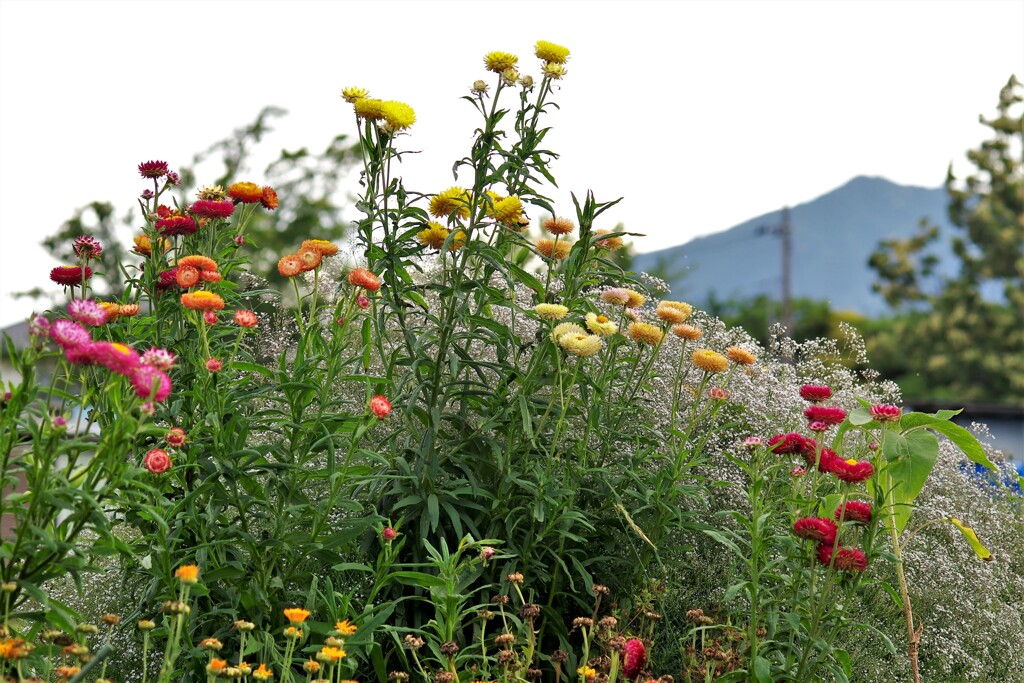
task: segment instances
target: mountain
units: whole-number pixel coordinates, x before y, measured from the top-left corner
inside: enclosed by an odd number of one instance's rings
[[[860,176],[813,200],[791,208],[790,216],[793,251],[792,296],[828,300],[834,310],[849,310],[872,316],[889,310],[883,299],[870,290],[875,275],[866,262],[880,240],[914,235],[923,216],[939,227],[945,238],[953,229],[946,215],[947,198],[944,189],[899,185],[880,177]],[[751,297],[762,293],[781,299],[781,239],[765,229],[780,226],[782,210],[759,216],[726,230],[673,247],[635,256],[634,269],[659,275],[670,283],[673,297],[704,305],[712,293],[719,300]],[[951,268],[952,258],[947,239],[939,239],[942,246],[935,249],[941,264]]]

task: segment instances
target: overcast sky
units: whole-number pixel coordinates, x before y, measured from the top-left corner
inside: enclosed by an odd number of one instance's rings
[[[538,38],[564,44],[572,51],[547,143],[563,156],[552,167],[562,189],[554,193],[557,212],[572,215],[567,193],[593,189],[599,200],[626,197],[607,217],[649,237],[637,243],[638,251],[655,250],[723,229],[781,206],[805,202],[859,175],[880,175],[902,184],[939,186],[951,161],[966,169],[962,155],[985,136],[977,115],[993,113],[999,90],[1013,72],[1024,77],[1024,0],[749,2],[429,2],[92,1],[0,0],[0,326],[30,314],[33,304],[11,300],[9,292],[38,285],[57,290],[46,278],[55,263],[36,245],[91,199],[111,201],[125,212],[145,185],[135,170],[140,160],[163,159],[175,168],[272,104],[289,110],[263,148],[273,157],[282,148],[323,149],[336,133],[354,133],[351,108],[338,96],[343,85],[366,86],[374,96],[408,102],[418,117],[405,146],[423,151],[402,165],[407,186],[428,193],[449,186],[452,163],[467,152],[477,114],[460,98],[483,72],[482,56],[491,49],[518,53],[523,73],[538,73],[532,47]],[[243,178],[260,182],[261,164]]]

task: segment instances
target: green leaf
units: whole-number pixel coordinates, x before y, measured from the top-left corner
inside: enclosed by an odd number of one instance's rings
[[[973,529],[960,520],[953,518],[949,518],[948,521],[959,529],[968,543],[972,548],[977,556],[983,561],[990,562],[993,558],[991,552],[983,545]]]
[[[773,682],[769,660],[759,656],[754,659],[753,666],[754,673],[758,682],[761,683],[771,683]]]
[[[858,407],[848,414],[848,419],[850,423],[856,426],[860,426],[865,425],[873,421],[874,419],[867,408],[862,407]]]
[[[900,422],[900,426],[904,431],[916,427],[926,427],[940,433],[956,445],[970,460],[991,470],[996,470],[995,465],[988,459],[984,449],[975,437],[967,430],[949,421],[948,418],[961,412],[945,410],[932,415],[914,412],[903,415]]]
[[[885,439],[885,454],[890,463],[886,469],[894,484],[892,495],[897,532],[901,532],[909,520],[911,512],[911,505],[920,493],[936,461],[938,453],[938,438],[929,431],[919,430]]]
[[[437,495],[432,493],[427,496],[427,503],[428,513],[432,530],[436,530],[439,525],[439,503]]]

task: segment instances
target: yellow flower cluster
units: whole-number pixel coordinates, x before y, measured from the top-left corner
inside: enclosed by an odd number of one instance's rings
[[[447,218],[454,214],[461,219],[468,219],[470,215],[470,210],[469,206],[471,198],[469,192],[461,187],[454,186],[435,195],[431,200],[429,206],[429,211],[432,216],[440,218]]]

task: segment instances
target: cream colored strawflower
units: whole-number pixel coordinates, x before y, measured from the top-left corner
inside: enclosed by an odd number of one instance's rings
[[[564,64],[570,55],[569,49],[563,46],[550,42],[541,40],[536,43],[535,48],[535,55],[543,61],[558,64]]]
[[[692,313],[692,306],[684,302],[670,301],[663,301],[658,304],[655,312],[658,318],[668,323],[677,324],[685,322]]]
[[[704,371],[712,374],[725,372],[728,367],[728,359],[717,352],[707,349],[699,349],[693,352],[691,360],[694,366]]]
[[[677,324],[672,326],[672,332],[681,339],[693,341],[698,339],[702,336],[702,332],[700,329],[688,324]]]
[[[565,322],[555,326],[551,334],[551,339],[557,342],[563,335],[570,334],[586,334],[586,332],[579,324],[570,322]]]
[[[557,235],[565,235],[571,233],[575,228],[573,223],[569,218],[553,217],[549,217],[544,220],[542,224],[543,229],[552,234]]]
[[[354,104],[356,100],[368,97],[369,93],[367,89],[358,87],[347,87],[342,90],[342,96],[345,101],[351,104]]]
[[[627,329],[628,335],[635,341],[653,346],[658,344],[663,339],[663,331],[656,326],[651,324],[637,321],[630,324]]]
[[[751,365],[756,362],[756,358],[750,351],[738,346],[730,346],[727,350],[727,357],[735,363],[743,365]]]
[[[594,355],[601,350],[603,346],[603,342],[599,336],[587,334],[570,333],[562,335],[558,339],[558,343],[561,348],[571,355],[586,357]]]
[[[470,214],[469,206],[470,198],[469,192],[462,187],[454,186],[439,193],[432,197],[429,206],[429,212],[435,217],[448,217],[455,213],[460,219],[467,219]]]
[[[395,131],[399,131],[407,129],[415,123],[416,117],[413,109],[407,104],[395,101],[386,101],[381,104],[381,111],[389,126]]]
[[[514,68],[518,61],[518,57],[512,54],[498,51],[485,54],[484,60],[485,68],[490,71],[500,74],[510,68]]]
[[[630,301],[629,291],[624,288],[610,288],[605,290],[601,293],[600,298],[603,302],[614,305],[624,306]]]
[[[546,303],[542,303],[535,306],[535,311],[540,318],[548,320],[560,320],[566,317],[570,310],[565,306],[557,304]]]
[[[544,76],[552,80],[559,80],[567,74],[567,70],[563,65],[555,63],[548,62],[544,64],[542,69]]]
[[[616,333],[618,329],[617,324],[609,320],[606,316],[593,313],[586,314],[586,327],[592,333],[601,337],[605,337],[610,336]]]

